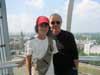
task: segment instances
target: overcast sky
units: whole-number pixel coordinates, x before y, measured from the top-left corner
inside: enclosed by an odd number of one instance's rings
[[[69,0],[6,0],[7,13],[7,17],[8,21],[9,32],[13,33],[17,33],[22,31],[23,32],[27,33],[28,32],[33,32],[34,34],[34,30],[35,20],[38,16],[42,15],[51,16],[49,15],[56,12],[59,13],[61,15],[63,20],[62,29],[66,30],[66,21],[67,9]],[[74,5],[73,15],[72,20],[72,27],[71,32],[75,33],[80,32],[100,32],[100,1],[98,0],[75,0]]]

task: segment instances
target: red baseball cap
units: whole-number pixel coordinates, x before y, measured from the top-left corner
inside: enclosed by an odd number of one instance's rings
[[[49,25],[49,19],[45,16],[39,16],[36,21],[36,25],[41,25],[43,23],[48,23]]]

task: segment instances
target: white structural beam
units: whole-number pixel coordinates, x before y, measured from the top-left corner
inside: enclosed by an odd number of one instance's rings
[[[71,28],[72,16],[74,4],[74,0],[69,0],[68,10],[67,17],[67,29],[66,27],[67,31],[71,31]]]
[[[0,56],[1,54],[0,59],[0,63],[4,63],[10,60],[11,59],[10,56],[9,44],[9,40],[8,29],[7,21],[6,8],[5,0],[0,0]],[[7,69],[2,69],[1,73],[2,72],[1,74],[4,75],[13,75],[12,69],[10,68],[5,68]]]

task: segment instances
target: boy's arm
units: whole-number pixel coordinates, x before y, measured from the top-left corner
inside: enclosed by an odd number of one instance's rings
[[[31,57],[33,56],[30,55],[26,56],[26,60],[25,58],[26,62],[26,66],[28,73],[28,75],[31,75]]]

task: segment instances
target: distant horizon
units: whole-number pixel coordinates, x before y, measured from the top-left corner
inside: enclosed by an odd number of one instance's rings
[[[79,34],[77,33],[81,34],[79,33],[86,34],[84,33],[88,34],[86,33],[93,34],[91,33],[95,34],[100,33],[100,32],[74,32],[76,33],[71,32],[74,34]],[[23,34],[35,34],[37,33],[30,32],[24,33],[23,31]],[[10,32],[8,33],[11,34],[21,34],[21,32],[16,33]]]

